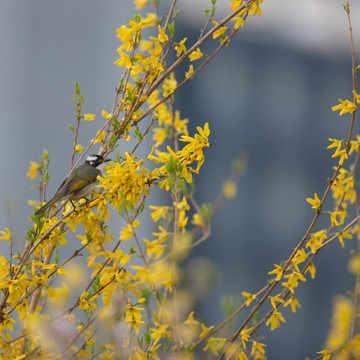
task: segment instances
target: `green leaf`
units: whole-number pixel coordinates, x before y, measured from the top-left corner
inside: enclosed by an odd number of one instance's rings
[[[76,81],[74,82],[75,92],[78,96],[79,97],[80,97],[81,91],[78,83]]]
[[[74,134],[75,131],[74,126],[70,125],[71,124],[66,124]]]
[[[173,20],[172,22],[168,24],[168,28],[173,38],[174,36],[175,38],[175,23]]]
[[[135,136],[138,142],[142,141],[143,137],[143,136],[139,128],[137,127],[139,126],[135,126],[135,131],[134,129],[135,135]]]

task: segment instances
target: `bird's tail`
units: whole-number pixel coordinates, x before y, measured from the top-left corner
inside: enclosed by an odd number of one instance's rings
[[[45,211],[55,203],[60,200],[61,197],[57,196],[55,197],[54,197],[45,204],[39,209],[35,212],[35,215],[39,215]]]

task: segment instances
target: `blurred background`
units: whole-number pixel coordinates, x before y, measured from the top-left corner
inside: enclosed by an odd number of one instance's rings
[[[323,193],[336,161],[330,158],[328,137],[346,138],[350,117],[330,111],[339,100],[352,97],[351,62],[347,17],[339,0],[307,0],[292,2],[285,0],[264,1],[262,17],[249,17],[239,35],[194,80],[181,89],[174,104],[184,118],[190,118],[190,131],[209,121],[211,147],[205,151],[206,160],[201,172],[196,178],[198,202],[213,202],[231,171],[231,161],[242,152],[248,153],[248,164],[246,172],[239,182],[238,196],[225,204],[213,223],[211,238],[196,249],[187,263],[188,272],[194,275],[202,265],[211,264],[210,284],[197,313],[207,325],[216,324],[223,318],[222,306],[224,295],[240,299],[241,291],[256,292],[265,285],[274,264],[286,259],[306,230],[314,214],[305,198]],[[25,177],[30,160],[38,161],[45,147],[49,151],[51,180],[48,186],[48,196],[52,195],[68,172],[73,136],[67,125],[75,123],[73,102],[74,80],[78,82],[85,97],[85,112],[96,114],[97,120],[81,127],[79,142],[86,146],[102,123],[101,111],[111,109],[115,87],[121,75],[120,69],[112,63],[117,59],[116,49],[119,45],[115,30],[134,14],[131,0],[79,0],[75,1],[33,0],[1,0],[0,5],[0,70],[1,74],[0,91],[1,116],[0,151],[2,163],[0,195],[0,228],[9,227],[13,233],[16,250],[21,252],[28,223],[27,215],[33,211],[27,204],[28,199],[38,199],[38,192],[30,188],[33,182]],[[266,337],[268,359],[302,359],[321,350],[329,328],[333,296],[352,290],[354,281],[347,271],[348,252],[357,245],[352,239],[343,250],[337,242],[318,255],[316,279],[308,281],[298,289],[297,296],[302,306],[295,315],[285,311],[286,323],[274,332],[264,329],[258,334]],[[180,38],[188,36],[187,46],[195,40],[204,22],[204,8],[210,7],[210,1],[178,0],[177,34]],[[360,3],[351,1],[355,48],[360,47]],[[217,20],[228,11],[229,1],[218,0]],[[161,0],[161,11],[167,9],[171,0]],[[1,243],[0,252],[5,257],[9,250]],[[127,144],[120,144],[119,152],[129,151]],[[200,50],[210,53],[210,48],[205,45]]]

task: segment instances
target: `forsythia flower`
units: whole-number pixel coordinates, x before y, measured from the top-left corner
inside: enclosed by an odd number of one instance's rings
[[[153,210],[154,210],[151,214],[151,218],[152,218],[154,222],[156,222],[161,218],[166,218],[166,214],[168,213],[169,209],[169,207],[167,206],[154,206],[150,205],[149,208]]]
[[[168,37],[165,31],[166,31],[166,29],[161,27],[162,26],[158,25],[159,35],[157,38],[153,37],[150,37],[151,40],[157,41],[161,43],[168,41]]]
[[[235,197],[237,193],[237,188],[235,182],[228,180],[228,182],[227,180],[223,186],[223,192],[225,196],[227,199],[231,199]]]
[[[329,350],[325,349],[316,353],[323,355],[322,360],[329,360],[331,356],[331,352]]]
[[[30,165],[28,170],[28,174],[27,172],[26,177],[28,177],[33,180],[36,178],[37,171],[40,167],[36,162],[32,161],[30,161]]]
[[[254,299],[256,299],[256,295],[254,294],[253,294],[246,292],[242,292],[242,294],[244,298],[246,301],[246,306],[249,306]]]
[[[273,330],[279,327],[280,325],[280,321],[285,323],[286,322],[281,313],[277,311],[274,311],[270,318],[267,320],[266,325],[272,324],[271,325],[270,329]]]
[[[189,315],[187,319],[184,323],[185,324],[191,326],[189,327],[193,327],[199,325],[199,321],[195,320],[193,316],[194,316],[194,311],[192,311]]]
[[[98,142],[103,142],[105,135],[105,134],[104,130],[100,132],[100,129],[97,133],[97,136],[95,140],[91,140],[93,141],[93,144],[100,143]]]
[[[325,346],[330,349],[335,349],[345,344],[348,339],[349,330],[352,322],[353,316],[353,307],[352,300],[344,296],[339,296],[335,298],[332,318],[331,321],[331,327],[327,339]]]
[[[185,74],[186,79],[187,78],[192,77],[192,76],[194,72],[194,68],[192,64],[188,67],[190,68],[188,70]]]
[[[94,114],[90,114],[90,113],[88,114],[84,114],[83,116],[85,121],[91,121],[95,119],[95,115]]]
[[[235,22],[234,28],[237,29],[238,29],[243,26],[244,22],[244,19],[238,16],[236,17],[235,17],[232,19],[230,20],[233,21]]]
[[[276,264],[274,264],[275,268],[275,269],[267,273],[270,274],[276,274],[276,276],[275,281],[279,281],[281,278],[283,274],[283,271],[282,267]]]
[[[226,342],[226,339],[222,338],[209,338],[208,341],[207,345],[203,348],[203,351],[207,351],[209,348],[216,357],[222,348]]]
[[[147,5],[148,1],[149,0],[134,0],[134,4],[135,4],[137,10],[139,10],[143,8],[143,7]]]
[[[314,197],[314,199],[310,198],[306,198],[306,201],[311,204],[313,209],[317,209],[320,206],[321,202],[317,194],[315,192]]]
[[[10,240],[11,238],[11,234],[10,230],[6,227],[6,232],[2,231],[0,231],[0,240]]]
[[[201,333],[199,336],[199,339],[203,337],[209,333],[214,327],[214,326],[207,327],[203,324],[201,323],[202,332]]]
[[[345,113],[353,113],[357,108],[357,107],[354,103],[349,101],[350,100],[344,100],[338,99],[340,102],[341,103],[336,106],[332,107],[332,111],[342,110],[340,111],[340,115],[344,114]]]
[[[84,150],[83,149],[82,145],[78,144],[77,146],[76,144],[75,151],[79,153],[80,153]]]
[[[228,27],[221,27],[219,28],[214,32],[212,36],[213,36],[213,39],[217,38],[221,36],[227,31],[228,31]],[[215,21],[212,22],[214,23],[212,24],[217,25],[217,22]]]
[[[177,53],[177,57],[179,57],[183,51],[183,53],[185,53],[187,49],[186,48],[184,44],[186,42],[187,38],[185,37],[184,39],[180,41],[181,42],[175,45],[175,49]]]
[[[297,299],[293,296],[290,299],[284,303],[284,307],[288,306],[289,305],[290,305],[293,313],[297,312],[296,311],[296,307],[301,308],[301,306]]]
[[[192,52],[189,56],[190,61],[194,61],[198,59],[199,59],[205,55],[200,51],[200,48],[197,48],[196,50]]]
[[[171,73],[170,77],[166,79],[162,87],[163,91],[163,96],[166,97],[169,95],[171,95],[174,91],[177,85],[177,81],[176,81],[174,73]]]

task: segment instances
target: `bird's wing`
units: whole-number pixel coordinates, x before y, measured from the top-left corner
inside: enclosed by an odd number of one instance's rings
[[[70,178],[64,183],[66,190],[68,193],[72,193],[77,191],[96,181],[97,176],[99,175],[98,171],[93,171],[92,173],[88,173],[86,179],[79,179],[78,177]]]

